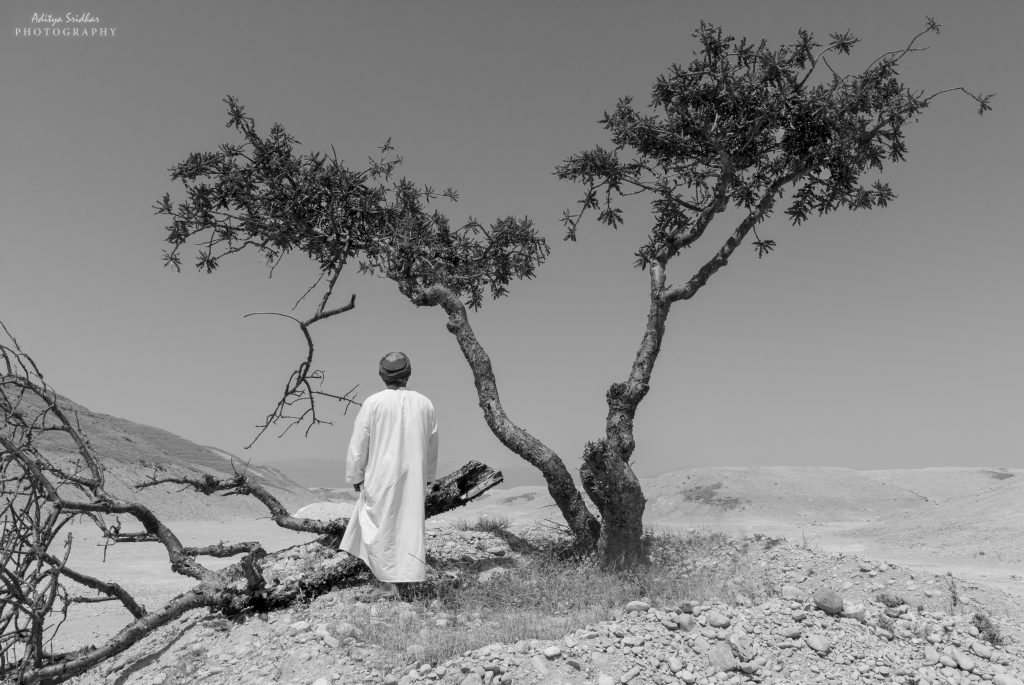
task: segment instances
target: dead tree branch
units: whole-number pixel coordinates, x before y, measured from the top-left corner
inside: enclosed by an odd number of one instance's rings
[[[352,294],[347,304],[328,310],[326,307],[341,274],[342,265],[338,265],[332,272],[326,289],[316,311],[306,321],[282,312],[255,312],[247,314],[243,318],[254,316],[279,316],[297,323],[306,343],[306,356],[291,373],[281,396],[274,408],[257,427],[259,431],[246,447],[251,447],[270,427],[282,422],[284,427],[280,435],[284,434],[294,426],[307,421],[306,436],[315,425],[332,423],[319,417],[317,413],[317,398],[333,399],[344,404],[344,414],[353,405],[362,404],[354,399],[357,386],[340,395],[322,390],[326,372],[313,366],[315,346],[309,327],[318,322],[351,310],[355,307],[356,295]],[[313,290],[323,277],[325,271],[306,294]]]
[[[359,560],[337,551],[334,544],[346,529],[347,520],[320,521],[293,517],[276,497],[242,468],[229,478],[199,477],[158,477],[156,471],[138,490],[162,484],[178,485],[206,495],[250,495],[263,503],[276,523],[283,528],[322,536],[307,544],[317,548],[324,563],[297,579],[268,580],[268,570],[289,554],[289,549],[269,555],[258,542],[225,542],[199,547],[185,547],[172,530],[148,506],[112,495],[105,488],[102,457],[94,452],[84,433],[61,406],[57,394],[46,385],[35,364],[8,333],[8,342],[0,341],[0,535],[0,678],[22,683],[55,683],[68,679],[127,649],[152,631],[191,610],[204,607],[230,615],[255,610],[265,611],[319,594],[343,582],[350,582],[365,569]],[[149,611],[123,586],[68,568],[71,537],[59,538],[65,525],[75,518],[92,520],[110,542],[157,542],[165,546],[171,570],[200,581],[194,588],[153,611]],[[75,604],[120,601],[133,620],[103,644],[65,653],[52,652],[53,639]],[[462,506],[501,482],[501,474],[473,461],[461,469],[438,480],[425,502],[428,516]],[[65,433],[81,464],[70,472],[39,447],[40,434]],[[229,557],[245,555],[225,569],[214,571],[195,561],[199,556]],[[142,531],[123,532],[121,520],[107,525],[104,514],[126,515],[142,526]],[[100,593],[95,596],[70,593],[63,582],[70,581]]]

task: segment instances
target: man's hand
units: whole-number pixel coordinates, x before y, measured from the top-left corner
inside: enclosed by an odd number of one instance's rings
[[[356,493],[361,492],[361,490],[362,482],[354,484],[354,489]]]

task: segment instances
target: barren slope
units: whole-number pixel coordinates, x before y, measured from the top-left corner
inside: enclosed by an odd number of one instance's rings
[[[266,516],[266,509],[250,497],[209,497],[175,486],[158,486],[139,492],[134,487],[154,476],[201,478],[205,473],[220,478],[232,475],[236,469],[245,469],[249,476],[266,487],[292,510],[314,500],[312,494],[280,472],[273,469],[250,465],[223,450],[205,447],[162,429],[95,412],[66,398],[61,398],[60,402],[66,413],[76,421],[106,470],[107,488],[115,496],[144,502],[158,514],[170,520],[221,520],[234,516]],[[38,443],[45,453],[75,460],[77,454],[69,437],[64,434],[47,433]],[[25,413],[37,412],[40,408],[26,404]]]
[[[880,470],[864,471],[864,475],[874,478],[880,482],[909,490],[935,502],[942,502],[968,494],[996,490],[1014,480],[1024,480],[1024,470],[1003,468],[967,467],[937,467],[933,468]]]

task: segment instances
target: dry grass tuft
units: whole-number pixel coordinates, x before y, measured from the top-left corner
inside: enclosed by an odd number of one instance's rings
[[[875,600],[886,607],[891,608],[895,608],[909,603],[901,596],[896,594],[881,592],[875,596]]]
[[[461,519],[456,522],[453,526],[458,530],[469,530],[496,534],[507,532],[511,521],[505,516],[501,514],[494,515],[482,514],[477,521],[472,522]]]
[[[982,612],[976,612],[972,618],[972,623],[979,631],[979,637],[993,645],[998,646],[1002,646],[1007,644],[1008,640],[1002,633],[998,625],[986,614]]]
[[[565,542],[536,543],[516,566],[508,566],[481,582],[476,569],[463,566],[436,567],[429,581],[403,590],[404,603],[356,607],[350,619],[362,632],[362,641],[382,647],[391,657],[389,666],[396,669],[417,661],[439,663],[461,657],[469,651],[494,643],[513,644],[521,640],[556,639],[571,631],[614,617],[628,601],[643,598],[659,608],[677,606],[684,601],[704,602],[719,599],[734,601],[743,597],[760,600],[777,593],[777,588],[761,567],[755,564],[747,548],[720,534],[692,532],[684,536],[672,534],[647,534],[651,564],[626,571],[607,571],[592,557],[580,556]],[[507,534],[507,521],[501,528]]]

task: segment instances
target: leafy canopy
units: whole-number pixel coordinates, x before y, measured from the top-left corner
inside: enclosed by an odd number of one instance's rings
[[[925,33],[939,33],[940,25],[928,17],[927,26],[905,48],[882,55],[859,74],[842,75],[829,62],[830,55],[849,54],[859,40],[849,33],[833,34],[824,48],[809,32],[800,29],[796,42],[773,49],[722,33],[722,29],[703,22],[694,34],[701,47],[687,67],[674,65],[653,85],[648,110],[639,110],[628,96],[600,121],[610,135],[613,148],[596,147],[568,158],[557,170],[558,177],[588,185],[577,212],[565,211],[566,238],[574,240],[581,217],[588,210],[598,211],[598,221],[616,229],[624,220],[616,199],[642,193],[650,195],[654,221],[646,244],[636,252],[636,265],[645,268],[653,262],[664,263],[700,237],[714,216],[731,205],[748,212],[759,257],[776,247],[774,241],[757,238],[755,225],[766,218],[787,184],[796,185],[785,211],[794,224],[844,207],[853,210],[884,206],[896,196],[887,182],[864,180],[870,170],[881,171],[885,163],[903,161],[907,152],[904,129],[937,95],[912,90],[899,81],[898,66],[905,55],[922,50],[914,45]],[[989,109],[991,96],[979,96],[954,87],[976,99],[980,114]]]
[[[445,215],[427,206],[440,197],[457,202],[458,194],[450,188],[440,193],[394,175],[402,161],[388,141],[379,148],[380,156],[358,171],[348,167],[332,153],[297,153],[298,141],[276,122],[263,136],[235,98],[228,96],[228,126],[242,136],[239,142],[221,144],[216,151],[194,153],[170,169],[171,179],[184,185],[184,201],[173,203],[168,192],[153,208],[168,219],[164,264],[180,270],[183,250],[191,243],[196,244],[196,268],[213,273],[225,256],[248,249],[262,254],[272,270],[285,254],[299,251],[318,265],[323,275],[335,276],[349,262],[356,261],[363,272],[384,276],[414,289],[443,284],[474,308],[481,306],[485,290],[495,298],[505,295],[512,279],[533,277],[535,267],[545,260],[549,249],[528,218],[505,217],[486,227],[473,218],[454,229]]]

